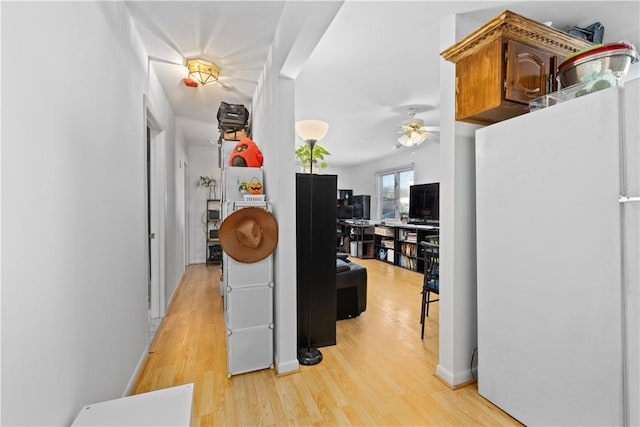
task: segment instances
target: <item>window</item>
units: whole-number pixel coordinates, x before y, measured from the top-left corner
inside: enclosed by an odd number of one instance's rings
[[[387,171],[378,173],[379,208],[380,218],[395,218],[399,219],[404,215],[408,215],[409,209],[409,188],[414,182],[414,175],[413,166]]]

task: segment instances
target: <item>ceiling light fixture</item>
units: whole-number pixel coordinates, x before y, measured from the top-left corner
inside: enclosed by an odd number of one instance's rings
[[[417,146],[424,142],[429,136],[429,131],[433,129],[424,126],[424,121],[420,119],[415,118],[416,108],[414,107],[409,107],[408,110],[409,119],[402,122],[401,125],[401,135],[397,140],[399,144],[406,146]]]
[[[421,133],[414,129],[409,129],[402,135],[398,139],[399,143],[405,146],[411,146],[418,145],[425,141],[427,137],[426,133]]]
[[[187,61],[188,74],[188,78],[202,85],[217,82],[220,70],[216,65],[209,61],[196,58]]]

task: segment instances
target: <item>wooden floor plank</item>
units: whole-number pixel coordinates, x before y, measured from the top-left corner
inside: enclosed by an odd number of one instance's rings
[[[301,366],[299,373],[277,376],[275,370],[269,369],[228,377],[226,363],[226,340],[222,299],[219,286],[219,267],[200,264],[187,267],[166,318],[161,323],[141,373],[133,389],[133,394],[160,389],[190,382],[195,384],[193,417],[195,426],[240,425],[253,426],[346,425],[472,425],[511,426],[520,424],[479,395],[475,384],[454,391],[434,376],[438,358],[438,303],[431,304],[425,327],[425,340],[420,340],[420,293],[423,275],[376,260],[354,260],[368,270],[368,291],[367,310],[357,318],[338,321],[336,335],[337,345],[320,348],[325,359],[317,366]]]

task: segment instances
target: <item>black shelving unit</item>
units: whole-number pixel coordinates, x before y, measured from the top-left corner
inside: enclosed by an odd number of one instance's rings
[[[374,253],[375,242],[374,235],[374,225],[356,224],[351,224],[349,232],[350,240],[350,255],[353,256],[364,259],[370,258],[374,258],[375,254]]]
[[[206,206],[206,219],[205,223],[206,243],[206,264],[220,264],[222,260],[222,249],[219,238],[219,228],[221,220],[221,201],[218,199],[208,199]]]
[[[374,257],[379,260],[385,262],[404,268],[423,273],[424,266],[423,247],[418,243],[425,241],[432,243],[438,243],[439,239],[439,229],[435,228],[427,229],[409,225],[377,225],[375,228],[375,250]]]
[[[391,264],[395,264],[395,227],[376,226],[374,230],[374,240],[375,244],[374,257],[379,260]]]
[[[297,264],[297,315],[298,323],[297,338],[298,348],[304,347],[308,344],[309,318],[310,323],[311,347],[322,347],[336,344],[337,295],[336,286],[336,227],[337,175],[300,174],[299,172],[296,176],[296,220]]]
[[[397,265],[414,271],[421,271],[419,267],[418,246],[419,241],[418,236],[418,230],[415,229],[397,228],[396,251],[396,261]]]

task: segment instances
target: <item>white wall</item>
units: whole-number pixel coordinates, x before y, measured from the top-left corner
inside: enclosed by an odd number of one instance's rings
[[[187,232],[188,234],[187,225],[188,206],[185,202],[192,193],[192,189],[185,189],[185,183],[184,168],[188,162],[188,158],[186,148],[186,143],[182,134],[176,128],[173,162],[173,168],[169,168],[173,173],[173,178],[175,193],[172,198],[168,197],[167,207],[174,206],[175,217],[167,229],[175,231],[168,236],[169,248],[167,252],[167,276],[169,279],[169,284],[166,288],[167,302],[174,296],[177,285],[181,279],[185,268],[189,262],[185,258],[187,255],[188,249],[184,246]]]
[[[162,208],[164,212],[165,224],[161,234],[164,238],[164,250],[161,255],[164,259],[165,305],[168,305],[182,276],[185,267],[184,263],[183,244],[185,231],[183,218],[185,214],[183,165],[187,160],[184,137],[177,130],[176,122],[173,111],[155,73],[150,69],[148,80],[148,108],[154,111],[155,117],[159,119],[162,129],[162,157],[164,161],[164,180],[160,186],[165,189],[162,198]]]
[[[274,308],[275,314],[274,347],[276,368],[280,373],[298,370],[297,352],[296,277],[296,226],[295,174],[296,170],[294,151],[296,143],[294,128],[295,119],[295,78],[325,30],[341,6],[342,2],[287,2],[284,6],[276,34],[254,97],[252,124],[253,138],[260,147],[264,157],[265,188],[268,200],[273,201],[273,212],[279,225],[279,240],[274,256]]]
[[[145,56],[124,4],[120,2],[2,2],[2,176],[2,386],[2,425],[69,425],[83,404],[121,397],[146,351],[148,341],[145,158],[145,114],[143,100],[148,87]],[[172,251],[176,241],[171,208],[167,212],[167,248]],[[167,124],[167,149],[174,152],[171,124]],[[167,282],[173,282],[177,273],[172,265],[167,271]],[[174,180],[173,166],[167,165],[167,180]],[[43,67],[17,66],[31,63],[34,57]],[[166,155],[171,163],[177,155]]]
[[[204,263],[206,260],[206,235],[204,229],[206,202],[209,192],[206,188],[196,186],[200,176],[210,176],[215,177],[217,181],[216,192],[216,197],[221,198],[221,173],[218,164],[218,150],[217,145],[212,144],[209,146],[189,146],[188,150],[190,181],[188,184],[191,197],[189,201],[190,247],[190,263]]]
[[[439,363],[436,370],[438,376],[451,385],[456,386],[472,380],[473,376],[469,367],[473,351],[477,344],[477,313],[475,227],[475,150],[473,132],[474,126],[455,121],[455,65],[441,58],[440,72],[441,136],[440,233],[441,273],[439,336]],[[469,21],[454,15],[441,25],[440,50],[444,50],[468,33],[479,27],[481,23]]]
[[[413,164],[414,168],[414,184],[433,182],[440,182],[440,143],[433,141],[428,141],[412,149],[407,148],[399,150],[384,158],[377,161],[351,167],[329,167],[322,172],[338,174],[338,189],[352,189],[355,195],[371,195],[371,219],[379,219],[379,203],[377,191],[376,173]]]
[[[160,279],[164,284],[164,308],[160,311],[164,313],[175,291],[184,271],[184,224],[185,206],[183,193],[184,189],[184,176],[182,170],[183,165],[187,160],[184,137],[177,130],[176,122],[173,111],[156,75],[152,67],[148,67],[147,84],[147,108],[160,127],[158,136],[153,143],[157,144],[159,152],[157,156],[161,161],[159,174],[157,191],[160,202],[156,208],[161,211],[160,215],[163,219],[162,229],[153,230],[160,240],[160,256],[164,262],[164,270],[160,271]]]

